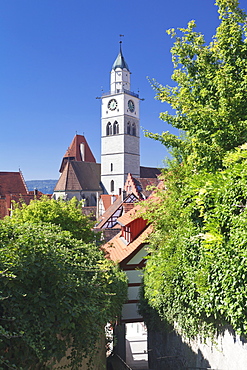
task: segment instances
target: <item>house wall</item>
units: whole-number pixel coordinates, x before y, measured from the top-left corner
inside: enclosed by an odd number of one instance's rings
[[[80,201],[84,199],[85,199],[85,206],[96,206],[97,204],[97,199],[99,192],[85,191],[69,191],[65,192],[61,191],[56,191],[53,193],[53,197],[57,200],[60,198],[64,199],[65,200],[70,200],[74,197],[75,197]]]
[[[140,268],[140,264],[143,260],[143,258],[148,254],[144,246],[136,253],[133,256],[125,265],[124,270],[127,276],[128,280],[128,298],[127,302],[123,305],[122,312],[122,322],[127,322],[129,323],[134,322],[143,321],[142,317],[139,313],[138,307],[139,299],[139,292],[141,284],[142,284],[143,272]]]
[[[143,230],[147,224],[147,221],[141,218],[139,218],[135,220],[131,223],[131,239],[134,240]]]

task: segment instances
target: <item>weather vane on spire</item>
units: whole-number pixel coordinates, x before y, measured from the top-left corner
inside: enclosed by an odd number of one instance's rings
[[[120,34],[119,37],[120,35],[120,39],[119,43],[121,44],[122,42],[121,37],[124,37],[124,35]]]

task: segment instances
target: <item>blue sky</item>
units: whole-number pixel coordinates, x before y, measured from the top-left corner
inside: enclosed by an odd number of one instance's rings
[[[188,21],[195,18],[197,25],[197,30],[203,33],[209,43],[219,23],[217,9],[213,0],[148,0],[127,0],[123,1],[103,0],[88,1],[82,0],[0,0],[0,45],[1,49],[0,70],[0,171],[17,171],[21,169],[26,180],[39,179],[58,179],[61,159],[75,134],[84,134],[98,162],[100,162],[100,100],[95,98],[109,90],[109,72],[119,50],[119,34],[124,34],[122,47],[124,56],[132,73],[131,78],[131,90],[140,93],[140,97],[145,99],[141,104],[141,127],[154,132],[175,131],[159,119],[159,113],[168,109],[165,105],[153,99],[155,94],[147,80],[147,76],[163,84],[172,84],[171,75],[173,70],[170,51],[172,41],[165,31],[170,28],[185,27]],[[141,166],[161,166],[167,153],[164,146],[141,135]],[[240,0],[240,7],[247,9],[246,0]]]

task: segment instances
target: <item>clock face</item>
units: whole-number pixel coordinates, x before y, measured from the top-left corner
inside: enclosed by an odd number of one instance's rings
[[[111,99],[108,104],[108,109],[112,110],[112,111],[116,109],[117,107],[117,103],[116,99]]]
[[[128,103],[128,107],[131,113],[133,113],[135,109],[135,106],[133,101],[131,100],[129,100]]]

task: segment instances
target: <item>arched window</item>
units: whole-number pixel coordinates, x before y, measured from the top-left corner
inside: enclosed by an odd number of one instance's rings
[[[112,135],[112,126],[110,122],[109,121],[106,127],[106,134],[107,136]]]
[[[111,180],[110,186],[111,192],[114,192],[114,180]]]
[[[131,129],[130,122],[128,122],[127,125],[127,134],[131,135],[129,134],[131,134]]]
[[[134,122],[132,125],[132,135],[135,136],[136,136],[136,125]]]
[[[119,125],[117,121],[115,121],[113,127],[113,133],[114,135],[119,134]]]
[[[113,171],[113,163],[111,163],[110,166],[110,171]]]

